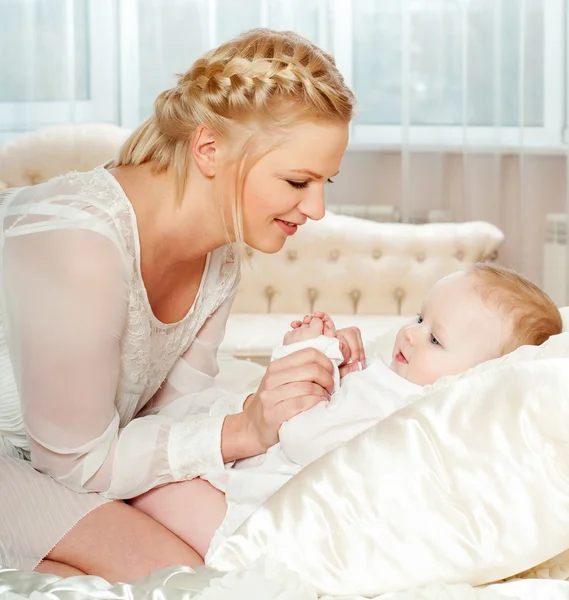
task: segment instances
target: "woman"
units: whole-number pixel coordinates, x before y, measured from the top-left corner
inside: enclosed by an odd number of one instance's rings
[[[33,187],[7,191],[2,197],[2,323],[0,343],[0,564],[64,575],[88,573],[114,580],[129,580],[171,564],[200,565],[200,556],[179,538],[168,514],[173,487],[178,503],[185,484],[161,487],[153,494],[164,494],[164,514],[150,517],[125,502],[162,485],[215,475],[230,461],[262,453],[277,441],[281,423],[327,398],[332,389],[332,366],[324,356],[310,349],[271,364],[258,390],[245,399],[215,387],[216,355],[238,281],[239,263],[235,242],[243,241],[262,252],[277,252],[307,219],[319,219],[324,215],[323,184],[337,173],[346,146],[354,99],[330,57],[296,34],[255,29],[208,53],[156,100],[153,115],[128,138],[114,164],[86,173],[73,173]],[[361,340],[355,334],[347,340],[353,361],[364,359]],[[187,510],[202,510],[187,497]]]

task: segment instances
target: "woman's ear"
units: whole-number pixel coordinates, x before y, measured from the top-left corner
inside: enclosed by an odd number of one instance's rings
[[[197,129],[192,141],[191,146],[192,157],[198,167],[204,176],[210,178],[214,177],[216,173],[217,141],[215,134],[201,124]]]

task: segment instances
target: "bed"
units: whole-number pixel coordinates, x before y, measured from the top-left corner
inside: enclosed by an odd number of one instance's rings
[[[0,568],[0,597],[12,599],[138,598],[230,600],[304,600],[320,598],[412,600],[497,600],[508,597],[523,600],[569,599],[569,458],[569,332],[554,337],[540,347],[522,347],[511,354],[479,366],[462,375],[438,381],[420,399],[308,466],[251,516],[215,553],[212,568],[173,567],[132,583],[112,585],[96,577],[60,578]],[[221,377],[234,382],[238,372],[248,383],[263,371],[251,362],[245,370],[235,358],[223,358]],[[367,351],[381,355],[390,347],[391,337],[382,335]],[[569,309],[561,310],[566,319]]]

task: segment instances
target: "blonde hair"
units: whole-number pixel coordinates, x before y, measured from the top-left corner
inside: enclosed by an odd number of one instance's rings
[[[515,271],[486,263],[477,263],[466,271],[472,274],[478,278],[481,285],[477,287],[485,302],[492,304],[502,314],[513,320],[513,334],[502,350],[502,354],[506,354],[523,345],[540,345],[553,335],[561,333],[563,326],[560,312],[550,297],[536,285]]]
[[[280,127],[317,116],[332,121],[349,122],[353,115],[354,97],[335,65],[334,59],[311,42],[292,32],[278,32],[267,29],[253,29],[206,53],[184,74],[180,75],[176,86],[161,93],[155,101],[153,114],[134,131],[121,148],[116,165],[138,165],[154,160],[159,170],[174,168],[177,179],[177,193],[180,200],[186,188],[191,152],[191,140],[199,125],[203,125],[222,138],[230,138],[245,133],[245,140],[240,138],[241,153],[236,176],[232,213],[234,232],[237,239],[242,239],[241,199],[244,180],[249,170],[268,150],[268,143],[260,144],[254,128],[268,135],[273,126]]]

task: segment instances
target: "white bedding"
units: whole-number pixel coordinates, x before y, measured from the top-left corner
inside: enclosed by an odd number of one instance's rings
[[[569,360],[562,357],[508,364],[463,378],[420,399],[306,467],[257,510],[210,558],[209,565],[223,571],[244,567],[265,556],[280,560],[323,594],[372,596],[438,582],[480,585],[510,577],[569,549]]]
[[[52,576],[0,569],[0,597],[12,600],[146,599],[185,600],[311,600],[326,598],[358,599],[360,593],[383,600],[498,600],[508,598],[523,600],[569,600],[569,581],[525,579],[484,586],[529,568],[532,577],[568,577],[569,556],[532,567],[569,549],[569,332],[538,348],[525,348],[454,380],[435,384],[431,394],[310,465],[260,508],[222,547],[214,564],[221,570],[168,568],[131,584],[111,585],[96,577],[61,579]],[[256,379],[258,372],[252,365],[245,378]],[[231,364],[224,374],[229,379],[237,372]]]
[[[332,596],[318,596],[314,590],[297,576],[280,565],[263,560],[251,566],[227,574],[210,571],[205,568],[194,571],[187,567],[163,569],[148,577],[129,584],[110,584],[97,577],[77,577],[64,580],[52,576],[20,571],[0,570],[0,597],[4,600],[110,600],[314,600],[332,600]],[[433,585],[375,597],[381,600],[505,600],[509,599],[526,600],[569,600],[569,581],[526,579],[475,588],[465,584],[445,585]],[[361,596],[342,596],[342,600],[361,600]]]
[[[393,372],[381,358],[369,358],[367,369],[347,375],[340,386],[340,374],[337,366],[343,359],[338,340],[325,335],[287,345],[277,346],[273,352],[273,360],[312,346],[323,353],[334,363],[334,380],[335,390],[330,402],[322,402],[284,423],[279,431],[279,443],[270,448],[266,454],[239,461],[226,470],[223,478],[208,479],[226,494],[227,510],[222,523],[214,535],[205,558],[206,565],[222,542],[236,532],[249,516],[306,466],[407,405],[423,393],[423,388],[406,380]]]

